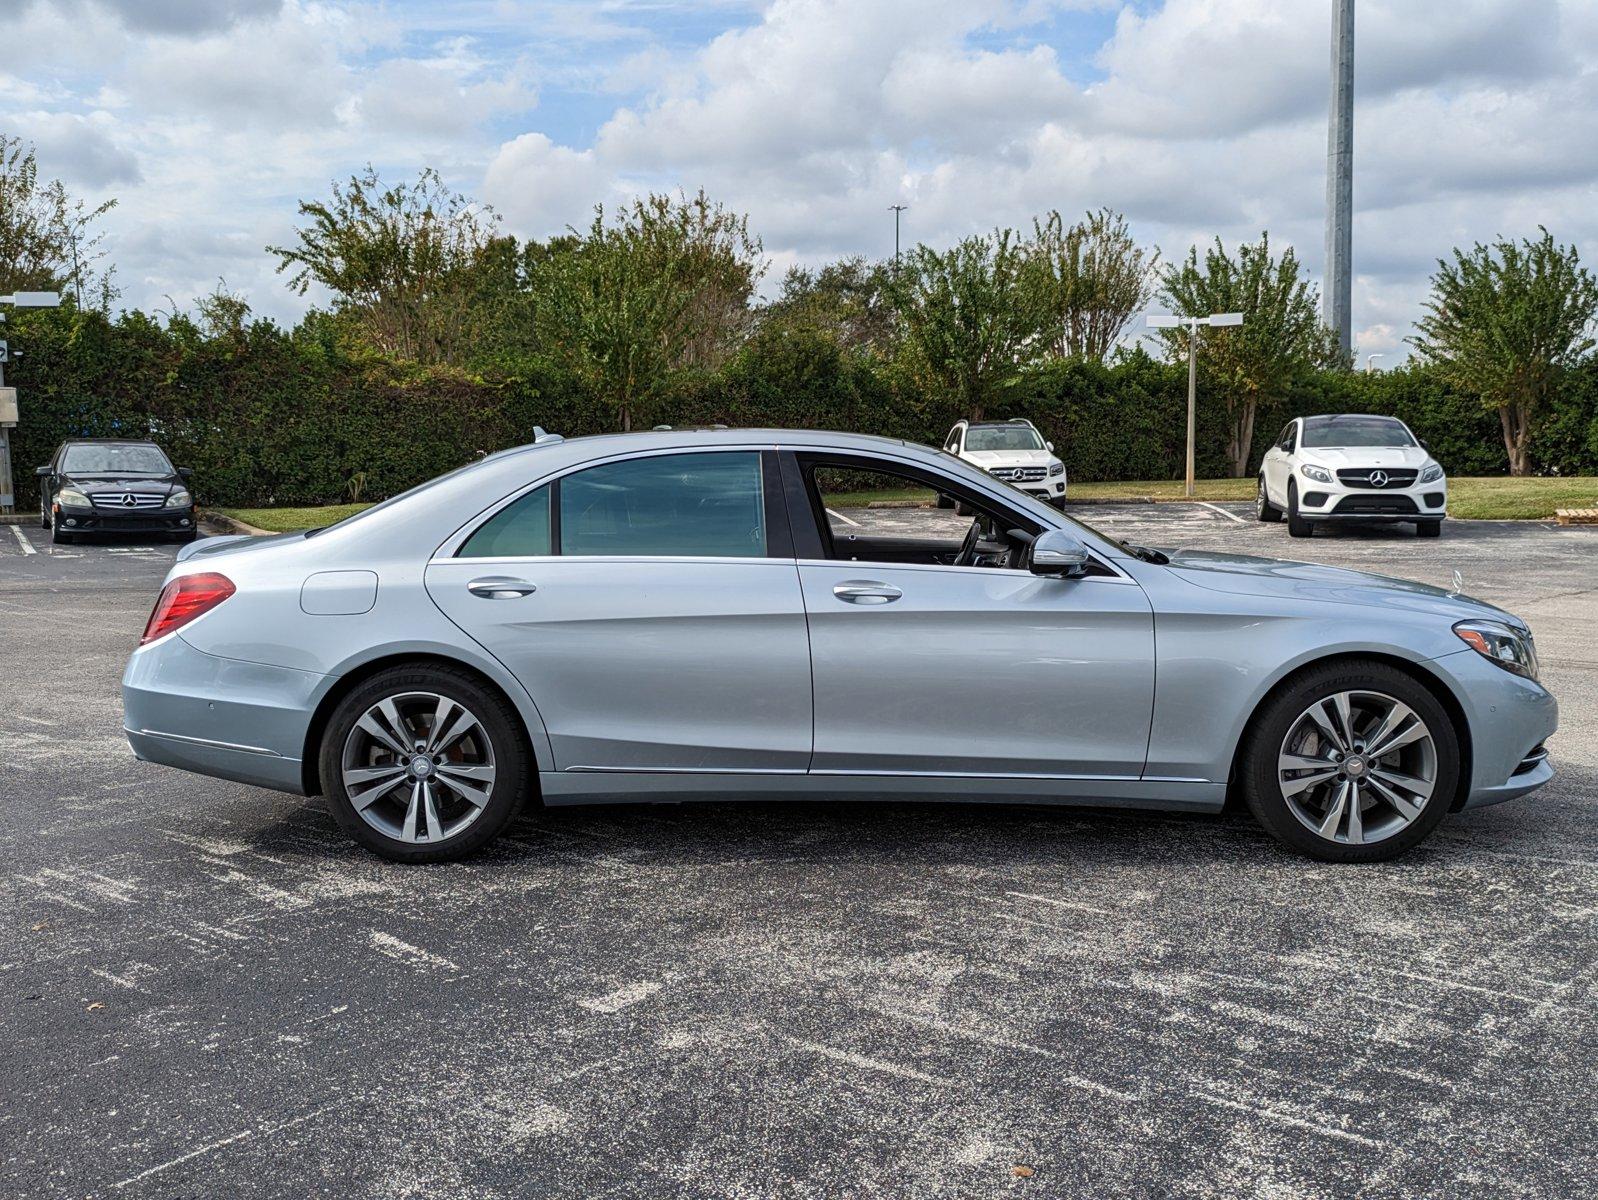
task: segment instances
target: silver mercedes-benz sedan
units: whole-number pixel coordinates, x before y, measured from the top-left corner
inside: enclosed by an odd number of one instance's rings
[[[179,554],[124,677],[125,731],[140,759],[326,799],[342,827],[376,853],[407,862],[457,858],[487,844],[528,800],[548,805],[703,798],[938,798],[1216,811],[1235,792],[1275,838],[1317,859],[1385,859],[1420,842],[1452,811],[1519,797],[1552,778],[1544,741],[1556,730],[1557,702],[1541,685],[1529,627],[1497,607],[1428,586],[1321,566],[1121,544],[946,453],[897,441],[834,433],[708,429],[538,441],[494,455],[326,528],[292,535],[205,539]],[[862,498],[887,492],[903,507],[862,507]]]

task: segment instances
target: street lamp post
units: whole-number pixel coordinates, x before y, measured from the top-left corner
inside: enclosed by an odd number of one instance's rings
[[[1192,498],[1195,493],[1196,389],[1196,364],[1199,326],[1219,327],[1240,326],[1244,323],[1243,313],[1223,313],[1206,316],[1182,317],[1164,314],[1149,314],[1146,319],[1149,328],[1177,328],[1185,325],[1189,328],[1187,417],[1185,483],[1185,495]]]
[[[1384,353],[1372,353],[1367,355],[1366,364],[1366,373],[1372,373],[1375,369],[1375,361],[1386,356]]]
[[[909,207],[903,204],[896,204],[888,207],[895,213],[895,244],[894,259],[895,273],[898,269],[900,264],[900,220],[902,212]]]
[[[0,513],[9,514],[13,512],[15,503],[10,444],[10,429],[17,423],[15,390],[4,387],[4,364],[11,358],[6,340],[0,338]],[[17,292],[8,296],[0,296],[0,305],[11,305],[15,307],[59,307],[60,295],[55,292]],[[5,322],[4,314],[0,312],[0,327]]]

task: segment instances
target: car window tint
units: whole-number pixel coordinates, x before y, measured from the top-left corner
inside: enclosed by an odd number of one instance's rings
[[[1403,425],[1395,419],[1359,416],[1337,416],[1307,419],[1304,423],[1302,446],[1306,448],[1398,448],[1415,446],[1414,440]]]
[[[717,557],[765,557],[766,532],[760,455],[754,451],[677,454],[645,457],[597,466],[566,477],[561,481],[560,542],[562,555],[635,555]]]
[[[474,532],[458,553],[458,557],[517,557],[550,555],[552,551],[550,510],[551,506],[550,487],[544,486],[524,495],[498,512]]]
[[[172,467],[164,454],[155,446],[78,444],[67,447],[62,457],[61,472],[68,474],[104,474],[163,475],[172,473]]]

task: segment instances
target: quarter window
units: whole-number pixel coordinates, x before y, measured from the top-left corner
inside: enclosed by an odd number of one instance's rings
[[[552,554],[551,507],[551,488],[547,485],[523,496],[502,509],[475,531],[458,552],[458,557],[509,557],[546,556]]]
[[[701,557],[764,557],[768,554],[760,453],[731,451],[650,456],[601,465],[570,475],[560,481],[560,552],[565,555],[635,555]]]

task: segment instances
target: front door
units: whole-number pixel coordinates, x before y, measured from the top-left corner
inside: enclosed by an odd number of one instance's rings
[[[1102,564],[1084,579],[1042,578],[1015,566],[1025,555],[1006,541],[1006,531],[1037,523],[1020,513],[977,510],[969,516],[937,508],[926,471],[906,477],[904,465],[855,459],[830,465],[817,456],[792,460],[804,473],[821,534],[821,557],[802,557],[799,571],[809,623],[814,691],[816,772],[1138,778],[1146,759],[1155,684],[1152,608],[1139,585]],[[887,508],[852,502],[858,496],[917,506]],[[948,480],[967,508],[976,501]]]
[[[811,700],[806,621],[778,486],[767,487],[760,450],[729,450],[643,455],[589,467],[525,494],[487,519],[448,560],[428,567],[427,589],[446,614],[505,664],[525,684],[547,728],[558,770],[619,771],[805,771],[811,750]]]

